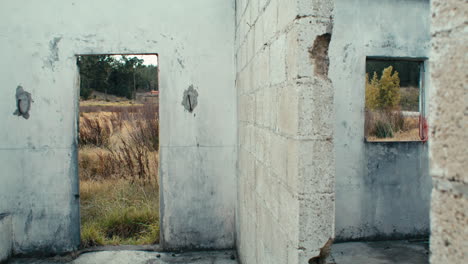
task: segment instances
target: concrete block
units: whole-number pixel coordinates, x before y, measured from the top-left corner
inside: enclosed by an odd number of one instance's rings
[[[434,33],[445,31],[452,31],[455,29],[459,29],[463,31],[463,28],[466,28],[466,23],[468,15],[468,6],[465,0],[449,0],[447,1],[434,1],[431,7],[432,16],[431,31]]]
[[[264,102],[265,98],[264,93],[264,89],[260,89],[255,92],[255,124],[259,126],[263,126],[264,124],[264,118],[263,120],[264,115],[263,112],[268,110],[266,109],[264,109]]]
[[[332,141],[319,141],[316,140],[312,141],[301,142],[299,146],[299,163],[298,167],[299,173],[298,177],[301,184],[299,186],[299,193],[305,194],[326,193],[334,193],[335,185],[335,181],[333,176],[335,172],[334,145]]]
[[[278,84],[284,82],[286,79],[286,36],[282,33],[277,39],[272,42],[270,49],[270,80],[272,85]]]
[[[268,93],[269,107],[270,110],[265,113],[267,116],[267,127],[269,127],[272,131],[276,131],[277,125],[277,121],[278,107],[279,101],[278,88],[274,87],[270,87],[267,92]]]
[[[335,1],[333,0],[297,0],[297,4],[298,12],[300,16],[311,16],[325,18],[330,20],[333,14],[334,6]]]
[[[300,46],[298,40],[299,35],[298,30],[299,28],[297,24],[294,24],[292,28],[286,33],[286,69],[287,79],[290,80],[300,77],[298,68],[299,66],[298,62],[300,58],[298,57],[299,51]]]
[[[431,263],[465,263],[468,246],[466,240],[468,236],[468,217],[466,213],[468,212],[468,199],[466,195],[461,195],[435,189],[432,194],[431,223],[432,230],[431,237]]]
[[[259,13],[259,0],[250,0],[249,4],[250,14],[250,21],[253,23],[250,25],[255,25],[256,20],[258,19]]]
[[[279,200],[279,224],[284,231],[286,232],[285,237],[290,241],[298,241],[299,237],[299,227],[298,223],[299,211],[299,203],[298,196],[293,193],[293,191],[288,188],[284,185],[280,184],[277,189],[277,196]]]
[[[247,47],[247,63],[251,63],[254,57],[256,52],[255,47],[255,27],[251,26],[253,27],[249,27],[249,30],[246,41]]]
[[[279,131],[284,134],[295,136],[298,134],[299,124],[299,109],[298,102],[299,104],[298,92],[295,86],[289,86],[285,88],[278,89],[279,99],[278,97],[279,102],[277,110],[277,126]]]
[[[315,17],[307,17],[296,21],[291,30],[288,34],[291,34],[290,38],[293,42],[296,35],[297,44],[291,44],[297,47],[295,49],[296,59],[291,59],[290,64],[294,63],[297,65],[289,69],[288,74],[294,78],[294,76],[299,76],[302,78],[314,79],[320,76],[315,75],[316,68],[315,62],[312,58],[313,52],[313,47],[317,37],[327,33],[331,33],[332,29],[328,20],[321,20]]]
[[[319,255],[321,247],[322,249],[330,239],[334,238],[334,219],[335,215],[334,206],[334,194],[316,194],[314,195],[307,195],[300,197],[299,228],[299,247],[304,250],[299,251],[299,263],[307,263],[311,258]]]
[[[267,87],[269,85],[270,67],[270,63],[269,48],[267,47],[263,47],[265,48],[261,48],[257,54],[254,64],[253,69],[254,74],[253,75],[255,79],[254,84],[255,82],[255,88],[259,89]]]
[[[270,146],[271,146],[269,153],[271,156],[270,161],[271,159],[271,167],[274,173],[280,177],[286,177],[288,170],[287,156],[285,156],[285,153],[288,153],[288,144],[287,139],[279,135],[275,134],[271,134],[271,142]]]
[[[264,31],[264,36],[263,40],[265,43],[268,42],[272,41],[274,35],[276,34],[277,30],[277,1],[279,0],[270,0],[265,8],[264,12],[262,16],[264,17],[264,25],[263,23],[264,28],[263,33]]]
[[[299,186],[303,184],[300,182],[299,173],[299,165],[300,151],[300,147],[303,143],[301,141],[292,139],[287,139],[287,172],[286,177],[280,177],[280,179],[286,179],[283,183],[293,194],[297,194],[299,190]]]
[[[1,213],[3,214],[0,214],[0,262],[2,262],[6,260],[11,256],[12,252],[12,219],[11,215],[5,213]]]
[[[267,7],[265,6],[271,2],[268,0],[259,0],[259,12],[265,11],[263,10]]]
[[[279,1],[278,2],[278,24],[277,26],[279,31],[280,31],[284,30],[287,26],[295,20],[298,13],[297,5],[298,1],[296,0],[281,0]]]
[[[330,81],[321,79],[323,80],[317,80],[310,84],[300,85],[299,91],[298,106],[300,115],[298,122],[298,133],[302,138],[317,139],[325,139],[332,140],[335,120],[334,108],[333,87]]]
[[[264,32],[264,16],[259,16],[255,24],[255,51],[257,52],[263,47],[266,42],[265,43]]]

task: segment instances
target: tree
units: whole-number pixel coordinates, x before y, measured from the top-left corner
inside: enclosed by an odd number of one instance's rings
[[[144,90],[148,91],[153,89],[157,90],[158,74],[156,66],[150,65],[143,65],[144,60],[136,57],[121,56],[121,58],[110,55],[95,55],[91,56],[79,56],[77,63],[79,67],[81,80],[80,89],[80,96],[85,99],[89,98],[93,91],[97,91],[122,97],[126,97],[129,99],[135,98],[135,94],[137,90]]]
[[[366,108],[370,110],[382,110],[389,111],[399,108],[401,95],[400,94],[400,80],[397,71],[393,72],[393,67],[389,66],[383,70],[380,81],[376,72],[374,72],[373,78],[369,82],[369,77],[366,73]]]

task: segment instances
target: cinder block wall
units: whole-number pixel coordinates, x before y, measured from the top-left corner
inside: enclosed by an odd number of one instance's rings
[[[309,259],[318,256],[322,247],[334,236],[334,214],[333,91],[328,75],[328,45],[331,37],[333,1],[329,0],[304,1],[300,0],[237,0],[236,5],[236,41],[238,117],[238,203],[236,220],[237,224],[237,245],[242,263],[246,264],[261,263],[308,263]]]
[[[431,73],[433,91],[431,95],[431,112],[430,121],[432,136],[430,143],[430,170],[434,183],[432,197],[431,220],[431,263],[466,263],[468,250],[467,238],[468,234],[468,153],[467,149],[468,113],[467,105],[468,99],[468,79],[466,68],[468,61],[468,38],[466,33],[468,20],[468,3],[464,0],[431,0],[432,14],[432,36]]]

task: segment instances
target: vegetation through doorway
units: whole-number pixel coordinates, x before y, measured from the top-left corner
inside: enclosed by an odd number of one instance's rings
[[[80,73],[79,157],[81,232],[82,247],[129,244],[133,245],[154,244],[159,242],[159,194],[158,171],[159,149],[159,103],[158,58],[156,54],[136,55],[94,55],[78,56],[77,61]]]

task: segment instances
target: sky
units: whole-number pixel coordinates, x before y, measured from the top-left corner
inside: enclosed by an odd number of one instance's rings
[[[125,55],[128,57],[137,57],[138,59],[142,59],[144,60],[143,65],[152,65],[157,66],[158,64],[158,59],[157,55],[153,55],[155,54],[151,55]],[[123,56],[119,55],[114,55],[114,57],[117,59],[119,59]]]

